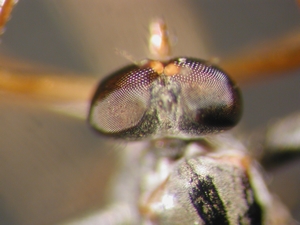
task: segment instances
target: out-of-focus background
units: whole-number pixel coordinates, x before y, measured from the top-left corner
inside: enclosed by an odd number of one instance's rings
[[[25,0],[18,3],[1,39],[0,53],[6,57],[17,58],[79,74],[100,79],[117,69],[129,63],[125,57],[116,53],[115,49],[125,51],[138,60],[148,57],[147,46],[149,20],[159,16],[166,20],[173,38],[174,56],[189,56],[207,59],[218,58],[221,62],[234,53],[283,36],[288,33],[300,31],[300,8],[294,0],[239,1],[205,0],[126,1],[90,0],[81,1],[67,0]],[[114,142],[100,137],[91,131],[84,120],[52,111],[39,102],[14,94],[9,94],[0,90],[0,225],[50,225],[66,219],[79,216],[83,212],[102,207],[107,200],[105,194],[109,187],[109,179],[116,165],[115,157],[122,148],[123,143]],[[245,112],[241,124],[242,129],[247,130],[266,124],[270,121],[300,109],[300,70],[285,73],[278,77],[242,87],[243,91]],[[300,220],[299,163],[295,163],[275,172],[272,187],[293,211],[295,216]]]

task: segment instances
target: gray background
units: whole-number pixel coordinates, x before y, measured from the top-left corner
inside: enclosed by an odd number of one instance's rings
[[[72,71],[86,73],[100,78],[128,63],[128,61],[114,52],[115,47],[126,51],[139,60],[147,56],[146,46],[148,22],[156,16],[163,16],[168,23],[170,29],[178,39],[173,55],[185,55],[203,58],[219,57],[221,60],[241,49],[269,39],[273,39],[293,30],[300,30],[300,9],[293,0],[224,1],[220,0],[178,1],[98,1],[87,0],[81,1],[55,0],[50,1],[28,0],[19,2],[2,38],[1,52],[9,56],[57,66]],[[98,208],[105,203],[105,192],[110,175],[114,167],[114,159],[118,151],[122,151],[122,143],[114,143],[99,137],[89,129],[84,121],[49,111],[36,102],[26,100],[18,96],[0,92],[0,224],[34,225],[53,224],[65,218],[76,216],[85,210]],[[299,71],[293,71],[283,75],[279,78],[269,80],[243,88],[245,111],[241,126],[245,131],[267,123],[271,120],[299,110],[300,96],[299,84],[300,80]],[[299,162],[278,171],[272,185],[294,211],[295,215],[300,211],[299,196]],[[282,182],[281,177],[287,178]]]

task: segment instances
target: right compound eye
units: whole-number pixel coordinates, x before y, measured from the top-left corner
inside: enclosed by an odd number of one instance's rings
[[[104,134],[112,135],[117,134],[125,130],[131,129],[138,125],[145,113],[145,112],[149,106],[150,98],[151,94],[149,90],[152,82],[158,77],[157,73],[150,67],[139,67],[135,65],[131,65],[114,73],[100,84],[92,101],[89,116],[89,121],[94,128]]]

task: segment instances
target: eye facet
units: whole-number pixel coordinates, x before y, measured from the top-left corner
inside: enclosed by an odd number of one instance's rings
[[[206,61],[190,58],[176,58],[166,62],[154,61],[150,60],[140,66],[134,65],[128,66],[116,72],[101,82],[93,98],[89,114],[89,121],[93,127],[105,135],[136,140],[148,137],[154,138],[161,137],[174,137],[185,138],[198,137],[206,134],[218,132],[231,128],[239,121],[242,109],[241,104],[241,97],[238,89],[226,74],[216,67],[209,65]]]

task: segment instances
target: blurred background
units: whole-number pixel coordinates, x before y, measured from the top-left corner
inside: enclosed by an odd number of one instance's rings
[[[300,32],[300,8],[294,0],[214,1],[199,0],[129,1],[87,0],[83,1],[65,0],[25,0],[18,3],[13,12],[4,34],[1,38],[0,54],[6,58],[15,60],[20,59],[53,71],[59,70],[60,75],[70,76],[70,82],[83,75],[96,82],[90,86],[92,92],[99,80],[115,70],[130,63],[125,57],[116,53],[116,49],[127,52],[137,60],[143,59],[149,56],[147,50],[148,26],[152,19],[162,17],[166,20],[174,40],[174,56],[188,56],[207,59],[219,58],[220,63],[236,53],[284,36],[289,33]],[[100,208],[106,203],[105,194],[109,189],[109,181],[117,163],[116,158],[124,143],[114,142],[101,137],[91,131],[84,120],[50,110],[43,102],[21,96],[0,91],[0,225],[46,225],[55,224],[66,219],[79,216],[86,211]],[[300,109],[300,70],[293,70],[272,78],[242,86],[244,101],[244,116],[240,126],[245,132],[254,129]],[[299,175],[300,165],[299,161],[273,173],[271,187],[291,209],[295,217],[300,221],[300,195],[299,191],[300,181]],[[86,108],[86,101],[74,103],[81,106]],[[5,72],[5,65],[1,63],[1,72]],[[65,106],[71,102],[62,102]],[[69,92],[76,94],[76,89]]]

